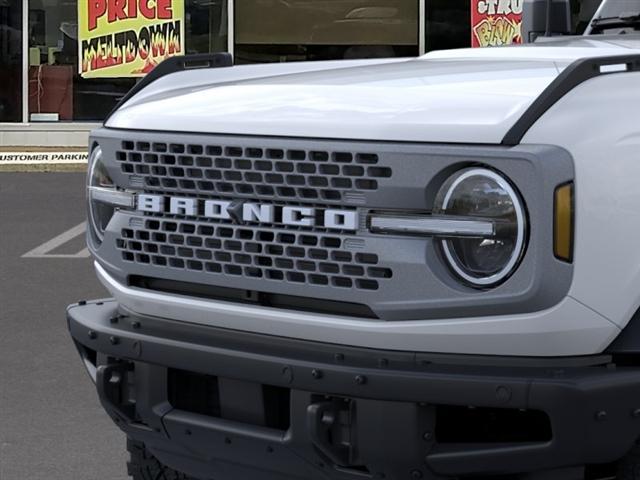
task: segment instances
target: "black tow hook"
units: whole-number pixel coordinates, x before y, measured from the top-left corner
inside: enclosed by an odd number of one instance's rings
[[[329,459],[336,465],[346,467],[350,465],[350,448],[348,443],[336,441],[338,437],[336,434],[340,428],[338,419],[340,418],[340,409],[335,401],[325,401],[309,405],[307,409],[307,419],[310,436],[315,446]]]
[[[96,385],[101,402],[105,408],[110,414],[116,423],[123,422],[126,424],[131,424],[135,422],[135,405],[126,400],[125,392],[127,373],[129,370],[129,364],[123,363],[113,363],[99,366],[96,371]]]

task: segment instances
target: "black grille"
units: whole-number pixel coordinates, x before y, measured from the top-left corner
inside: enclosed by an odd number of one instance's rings
[[[378,255],[364,252],[352,252],[344,249],[345,240],[339,236],[310,232],[264,229],[233,225],[204,223],[182,220],[164,220],[147,218],[134,227],[122,229],[116,244],[124,261],[212,274],[289,282],[297,284],[366,290],[378,290],[380,282],[392,278],[392,270],[380,265]]]
[[[129,275],[128,280],[128,285],[153,291],[201,298],[260,306],[335,315],[346,315],[354,317],[375,319],[379,318],[368,306],[359,303],[330,300],[313,297],[306,297],[218,286],[208,285],[135,275]]]
[[[167,392],[170,405],[178,410],[250,424],[286,431],[290,425],[290,390],[286,388],[249,382],[241,382],[193,372],[175,369],[167,369]],[[234,389],[223,388],[229,382],[239,386]],[[258,394],[250,398],[242,394],[250,392]]]
[[[206,375],[174,369],[167,369],[168,402],[177,409],[208,416],[221,417],[221,410],[219,392],[218,378],[214,376]]]
[[[140,176],[148,189],[166,192],[183,192],[213,195],[236,195],[285,200],[340,201],[348,191],[350,195],[378,190],[379,182],[392,177],[392,168],[379,164],[379,156],[373,153],[300,149],[243,147],[237,146],[123,141],[115,156],[123,173]]]

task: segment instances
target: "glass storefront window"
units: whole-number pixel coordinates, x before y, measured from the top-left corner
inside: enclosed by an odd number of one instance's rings
[[[77,2],[73,1],[29,0],[29,66],[28,73],[29,115],[31,121],[87,121],[103,119],[116,103],[135,83],[135,79],[83,79],[78,73],[78,37]]]
[[[0,122],[22,122],[22,4],[20,0],[0,0]]]
[[[418,25],[419,9],[417,0],[290,0],[286,2],[279,0],[241,0],[235,2],[235,53],[236,63],[315,60],[404,56],[418,55]]]
[[[425,23],[426,51],[471,47],[471,0],[426,0]]]
[[[31,121],[102,121],[117,103],[136,82],[135,78],[82,78],[78,72],[78,1],[44,0],[29,0],[29,112]],[[185,0],[185,47],[187,53],[198,53],[227,51],[227,0]]]

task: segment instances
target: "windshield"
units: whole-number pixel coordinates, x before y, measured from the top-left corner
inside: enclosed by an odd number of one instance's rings
[[[640,0],[605,0],[598,10],[591,24],[592,33],[601,33],[606,30],[609,33],[615,33],[613,29],[622,33],[628,31],[638,30],[638,19],[640,16]]]
[[[640,14],[640,0],[605,0],[597,14],[596,18],[614,18]]]

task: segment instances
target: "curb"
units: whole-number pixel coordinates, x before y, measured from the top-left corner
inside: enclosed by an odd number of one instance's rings
[[[40,173],[71,172],[87,172],[87,164],[71,163],[58,163],[54,164],[38,163],[33,164],[0,164],[0,173],[10,172],[14,173],[18,172],[23,173],[27,172]]]

